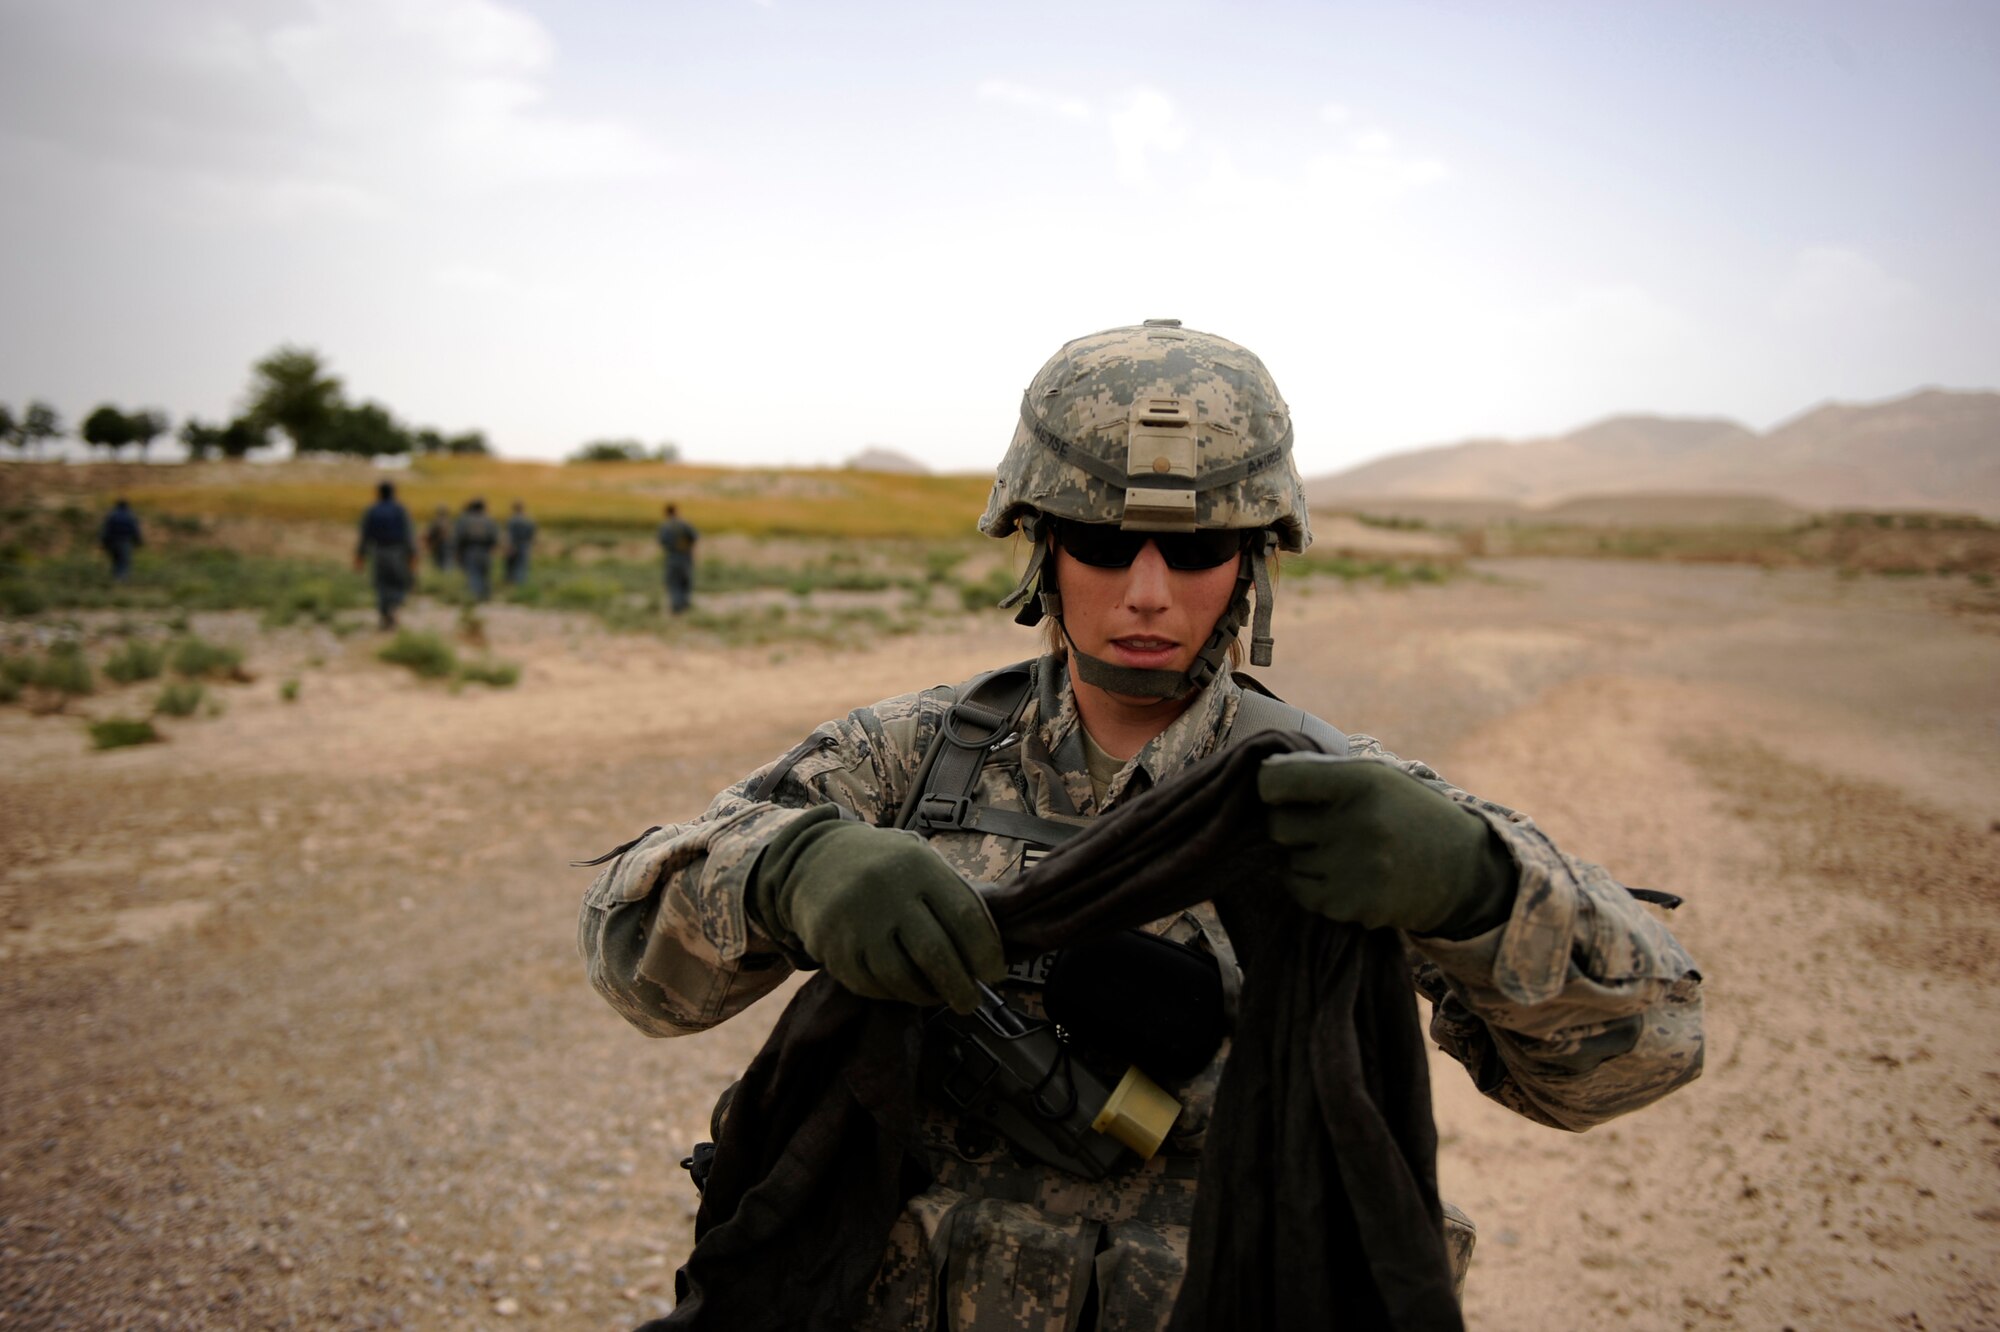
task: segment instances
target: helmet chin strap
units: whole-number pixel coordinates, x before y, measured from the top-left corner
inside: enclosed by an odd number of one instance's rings
[[[1078,675],[1086,682],[1110,692],[1134,697],[1181,698],[1205,688],[1225,666],[1229,644],[1235,640],[1250,612],[1250,598],[1254,589],[1255,603],[1251,656],[1253,666],[1269,666],[1273,656],[1272,616],[1275,591],[1269,575],[1270,559],[1280,540],[1274,531],[1262,531],[1261,547],[1242,552],[1231,602],[1186,672],[1123,667],[1081,651],[1068,629],[1062,611],[1061,595],[1047,575],[1049,546],[1040,514],[1024,516],[1019,524],[1031,547],[1030,559],[1016,587],[998,604],[1003,608],[1016,608],[1015,622],[1031,627],[1047,616],[1056,622],[1077,662]]]
[[[1082,651],[1068,629],[1062,612],[1061,595],[1042,577],[1032,616],[1026,604],[1016,619],[1031,625],[1045,614],[1057,623],[1075,660],[1079,677],[1085,682],[1111,693],[1134,697],[1178,699],[1202,690],[1225,669],[1229,647],[1250,615],[1253,588],[1256,604],[1252,643],[1252,664],[1267,667],[1272,659],[1271,615],[1273,592],[1268,570],[1268,557],[1277,535],[1266,531],[1261,549],[1246,549],[1240,556],[1237,578],[1230,603],[1188,669],[1182,672],[1124,667]],[[1024,591],[1044,569],[1038,554],[1020,590]]]

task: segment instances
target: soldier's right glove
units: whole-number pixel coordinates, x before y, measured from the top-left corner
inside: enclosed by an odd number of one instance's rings
[[[1004,947],[996,925],[977,891],[915,834],[839,819],[828,806],[793,822],[764,847],[753,870],[748,903],[767,932],[789,951],[802,952],[848,990],[866,997],[924,1005],[946,1003],[962,1014],[979,1008],[978,980],[997,981],[1006,971]]]

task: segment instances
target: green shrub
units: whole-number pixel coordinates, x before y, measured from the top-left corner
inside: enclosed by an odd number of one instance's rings
[[[463,682],[477,683],[499,688],[511,687],[517,683],[520,675],[520,667],[516,663],[494,659],[465,663],[458,668],[457,679]]]
[[[303,617],[322,624],[331,623],[339,611],[352,608],[358,602],[350,587],[336,583],[331,577],[309,578],[284,588],[275,594],[263,617],[265,627],[286,627]]]
[[[37,614],[47,607],[47,599],[40,589],[24,578],[9,577],[0,580],[0,613],[9,616],[25,616]]]
[[[161,674],[165,660],[165,651],[162,647],[134,638],[105,662],[104,673],[118,683],[125,684],[156,678]]]
[[[590,611],[600,611],[624,598],[624,588],[614,579],[600,575],[586,574],[571,579],[556,586],[544,599],[546,603],[562,609]]]
[[[114,717],[91,723],[88,729],[93,748],[102,750],[161,741],[161,737],[150,720]]]
[[[296,677],[286,679],[281,683],[279,693],[282,701],[288,703],[296,702],[300,694],[301,682]]]
[[[0,705],[12,703],[18,700],[20,693],[20,684],[8,676],[0,676]]]
[[[966,610],[973,611],[989,610],[996,607],[1000,600],[1013,590],[1017,580],[1015,576],[1004,569],[990,570],[984,581],[960,583],[960,600]]]
[[[154,705],[154,713],[178,717],[188,717],[200,709],[206,694],[205,685],[195,681],[169,683],[161,690]]]
[[[83,655],[81,646],[73,641],[64,640],[53,645],[37,668],[33,682],[42,687],[73,697],[94,693],[94,678],[90,665]]]
[[[436,633],[400,630],[392,641],[378,652],[379,659],[392,664],[406,666],[421,677],[442,679],[453,675],[457,668],[456,655],[452,648]]]
[[[242,656],[240,651],[234,648],[211,643],[198,637],[189,637],[179,641],[172,649],[171,667],[175,674],[190,679],[209,677],[225,677],[235,674],[240,667]]]

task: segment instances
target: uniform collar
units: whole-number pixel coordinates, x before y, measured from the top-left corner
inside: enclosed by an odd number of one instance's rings
[[[1118,804],[1127,792],[1142,793],[1217,750],[1233,719],[1242,690],[1225,670],[1198,694],[1184,712],[1140,750],[1111,783],[1105,805]],[[1037,698],[1041,738],[1062,774],[1073,798],[1092,799],[1083,746],[1083,730],[1066,664],[1047,654],[1038,663]]]

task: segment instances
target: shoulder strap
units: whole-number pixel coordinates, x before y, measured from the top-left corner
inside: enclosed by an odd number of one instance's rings
[[[1253,677],[1238,671],[1232,676],[1242,691],[1235,719],[1224,745],[1231,747],[1260,732],[1274,730],[1301,732],[1320,745],[1326,753],[1345,755],[1350,747],[1346,734],[1313,714],[1284,702]]]
[[[975,678],[946,712],[894,824],[924,833],[970,830],[1053,846],[1075,834],[1080,828],[1021,812],[974,804],[971,798],[981,771],[994,749],[1012,737],[1034,687],[1033,661],[1024,661]]]

